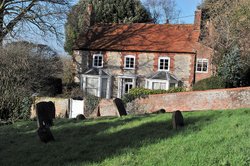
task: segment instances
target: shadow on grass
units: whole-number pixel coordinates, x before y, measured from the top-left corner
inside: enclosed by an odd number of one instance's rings
[[[116,131],[108,132],[107,130],[111,128],[117,128],[128,123],[143,120],[146,118],[151,118],[151,115],[124,118],[116,119],[111,118],[111,122],[106,120],[91,124],[85,124],[88,122],[80,123],[74,120],[66,121],[61,121],[55,124],[58,127],[67,125],[67,123],[77,123],[78,125],[73,127],[59,128],[52,131],[57,141],[51,143],[45,144],[40,143],[36,137],[36,132],[26,133],[26,130],[16,135],[8,135],[5,140],[12,140],[5,143],[2,149],[0,146],[0,155],[3,159],[0,163],[2,165],[47,165],[45,164],[54,165],[64,165],[77,164],[98,163],[106,159],[120,155],[124,153],[124,150],[135,150],[141,147],[156,143],[160,141],[179,134],[185,135],[200,131],[205,126],[209,124],[214,117],[214,114],[203,116],[202,115],[193,117],[189,115],[185,120],[186,126],[178,131],[172,129],[171,120],[168,114],[156,115],[152,115],[152,118],[159,116],[164,116],[161,120],[151,121],[143,123],[131,128],[120,129]],[[13,156],[13,159],[5,158],[8,156]],[[35,126],[35,122],[30,125],[35,127]],[[2,134],[0,137],[4,137]]]

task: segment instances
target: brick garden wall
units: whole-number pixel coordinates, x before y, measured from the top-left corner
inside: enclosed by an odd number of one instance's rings
[[[135,108],[136,108],[138,112],[153,112],[163,108],[168,112],[171,112],[177,110],[185,111],[208,110],[231,109],[246,108],[250,108],[250,86],[245,88],[223,89],[215,90],[201,91],[189,92],[175,93],[169,94],[151,95],[144,99],[137,99],[133,104]],[[134,110],[128,110],[131,111],[136,111]]]

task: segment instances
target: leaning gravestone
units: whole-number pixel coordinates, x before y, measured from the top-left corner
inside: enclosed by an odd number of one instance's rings
[[[173,129],[178,129],[179,127],[183,127],[184,125],[184,121],[181,111],[177,110],[178,111],[174,111],[172,115],[172,121]]]
[[[38,128],[37,132],[41,142],[42,142],[46,143],[50,141],[54,141],[54,138],[51,132],[49,127],[43,126],[42,126]]]
[[[127,113],[124,105],[122,100],[118,98],[115,98],[113,101],[113,102],[115,105],[117,109],[118,114],[119,118],[121,116],[127,115]]]
[[[42,142],[46,143],[50,141],[54,141],[54,138],[50,130],[50,126],[54,125],[53,124],[53,118],[55,118],[55,107],[54,103],[50,101],[51,102],[40,102],[36,104],[36,112],[38,125],[38,129],[37,132],[39,137],[41,141]]]
[[[54,103],[50,101],[51,102],[40,102],[36,104],[36,111],[38,123],[38,127],[43,126],[49,126],[49,127],[53,125],[53,120],[55,117],[55,107]]]

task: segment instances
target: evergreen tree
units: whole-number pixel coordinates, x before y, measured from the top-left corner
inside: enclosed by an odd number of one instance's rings
[[[238,50],[238,46],[234,46],[229,52],[230,53],[225,54],[221,63],[221,64],[218,69],[218,75],[223,79],[226,84],[227,87],[237,87],[241,86],[242,82],[242,78],[244,77],[243,73],[244,69],[244,64],[241,58],[241,54],[239,48]]]
[[[92,17],[93,17],[92,23],[142,23],[151,21],[151,17],[150,14],[141,3],[139,0],[101,0],[103,1],[97,0],[80,0],[72,9],[68,16],[67,22],[65,26],[66,31],[66,35],[65,50],[71,54],[72,52],[72,48],[79,35],[83,33],[87,29],[89,25],[89,14],[87,10],[88,3],[93,5],[93,13]]]

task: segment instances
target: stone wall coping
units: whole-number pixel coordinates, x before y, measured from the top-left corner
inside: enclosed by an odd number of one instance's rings
[[[198,93],[203,93],[216,92],[231,91],[237,91],[246,90],[250,90],[250,86],[248,87],[232,88],[219,89],[215,89],[200,91],[192,91],[182,92],[170,93],[156,94],[148,95],[153,97],[155,96],[159,96],[172,95],[170,94],[175,95],[189,94]]]

